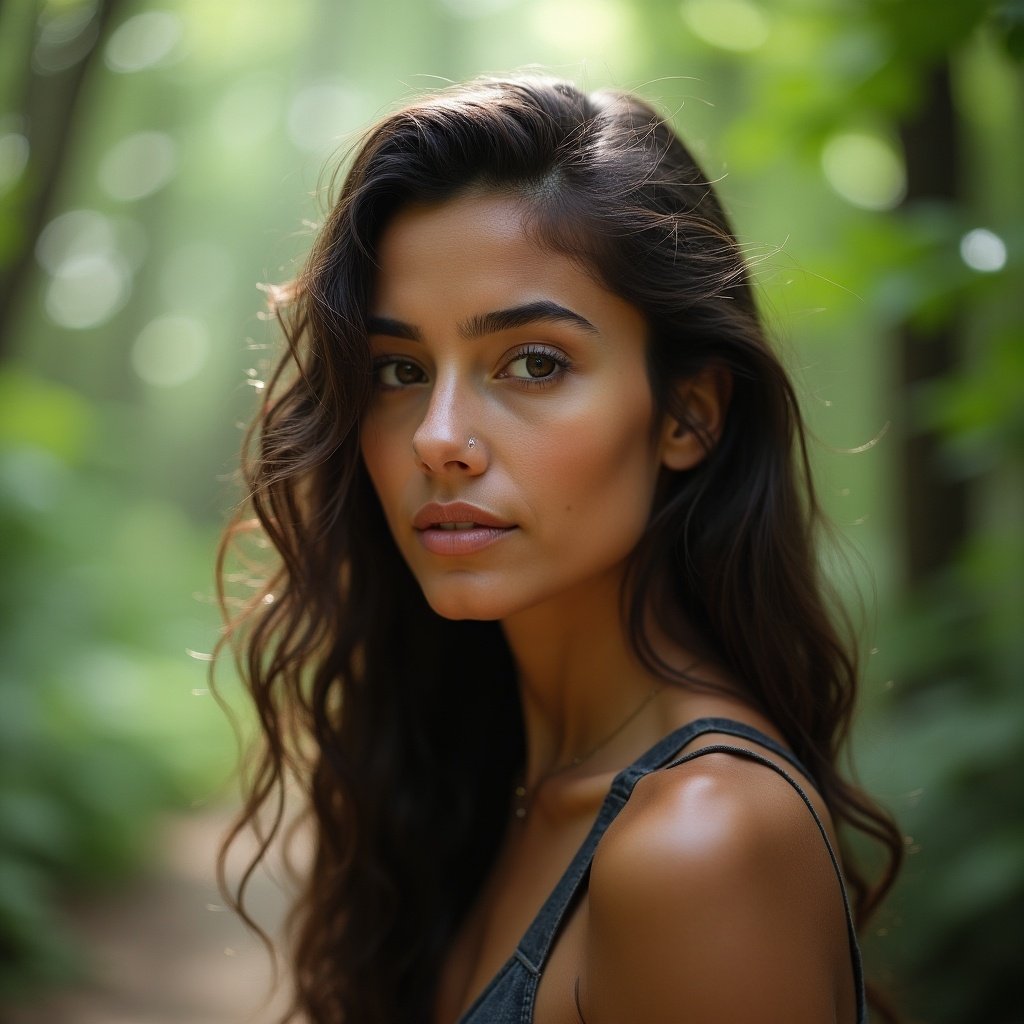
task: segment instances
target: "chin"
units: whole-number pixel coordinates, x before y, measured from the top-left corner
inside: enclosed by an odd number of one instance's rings
[[[422,588],[424,595],[432,610],[442,617],[451,620],[499,621],[511,612],[508,601],[495,593],[493,587],[482,588],[448,583],[450,584]]]

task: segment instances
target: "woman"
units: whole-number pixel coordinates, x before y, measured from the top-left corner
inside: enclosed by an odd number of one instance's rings
[[[479,82],[443,92],[386,118],[367,134],[299,279],[275,300],[290,348],[267,387],[245,469],[251,504],[224,541],[229,547],[250,531],[276,548],[277,564],[230,630],[263,727],[262,753],[239,828],[270,804],[280,825],[286,776],[295,777],[311,809],[316,853],[294,916],[296,1009],[310,1021],[575,1024],[864,1021],[866,1010],[854,924],[873,910],[899,862],[900,837],[883,813],[839,775],[835,759],[849,724],[856,682],[855,656],[835,628],[813,546],[818,521],[797,401],[759,321],[741,251],[710,184],[667,124],[637,97],[609,92],[585,96],[568,83],[525,79]],[[867,834],[885,847],[890,869],[875,888],[839,855],[836,827]]]

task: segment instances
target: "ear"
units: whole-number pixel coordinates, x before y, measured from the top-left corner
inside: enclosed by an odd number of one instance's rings
[[[732,374],[721,364],[709,364],[696,374],[679,382],[671,404],[672,411],[666,413],[661,433],[660,454],[662,464],[668,469],[675,471],[688,470],[699,464],[717,443],[722,433],[732,391]]]

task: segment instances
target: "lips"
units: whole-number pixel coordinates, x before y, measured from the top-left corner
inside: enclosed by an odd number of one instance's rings
[[[474,526],[501,529],[513,528],[514,524],[476,506],[462,502],[444,504],[432,502],[423,506],[414,516],[413,525],[417,530],[437,529],[452,530],[467,529]]]
[[[423,546],[430,552],[440,555],[462,555],[474,553],[487,547],[516,530],[516,525],[486,510],[464,502],[457,502],[445,504],[432,502],[423,506],[413,518],[413,525]]]

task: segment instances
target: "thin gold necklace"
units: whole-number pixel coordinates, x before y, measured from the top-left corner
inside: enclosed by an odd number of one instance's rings
[[[640,704],[629,713],[613,730],[585,752],[574,756],[567,762],[557,766],[544,774],[528,790],[523,779],[514,787],[514,816],[521,821],[526,818],[535,793],[546,782],[560,773],[581,765],[602,750],[627,728],[642,712],[660,691],[662,687],[659,683],[647,694]]]

